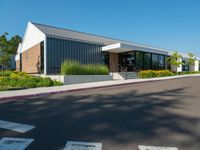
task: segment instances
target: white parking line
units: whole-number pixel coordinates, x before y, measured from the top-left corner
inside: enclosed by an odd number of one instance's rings
[[[178,148],[174,147],[165,147],[153,146],[149,146],[139,145],[138,148],[140,150],[178,150]]]
[[[7,129],[18,132],[23,133],[24,133],[36,127],[33,126],[24,124],[15,123],[7,121],[0,120],[0,128]]]
[[[84,142],[69,141],[68,141],[64,149],[65,150],[102,150],[102,143],[98,143]]]
[[[23,150],[31,144],[34,140],[35,139],[20,138],[9,138],[5,137],[1,139],[0,142],[0,149],[3,150]]]

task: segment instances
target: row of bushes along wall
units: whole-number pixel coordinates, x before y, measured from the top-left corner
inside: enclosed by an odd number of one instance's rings
[[[174,73],[168,70],[143,70],[145,71],[140,71],[138,74],[139,77],[142,78],[154,78],[158,77],[173,76],[178,75],[193,74],[200,74],[200,72],[182,72]]]

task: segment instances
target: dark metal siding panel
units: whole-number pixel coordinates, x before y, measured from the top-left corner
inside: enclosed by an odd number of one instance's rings
[[[102,46],[104,45],[99,45],[95,43],[88,43],[81,41],[77,41],[66,39],[61,39],[53,37],[47,37],[47,74],[53,74],[59,71],[60,69],[60,67],[64,60],[74,60],[78,61],[82,64],[100,64],[103,62],[101,61],[102,55]]]

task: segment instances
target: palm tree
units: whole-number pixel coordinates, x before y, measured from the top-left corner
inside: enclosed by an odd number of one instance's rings
[[[183,63],[181,60],[182,56],[177,52],[174,52],[168,59],[168,61],[171,66],[171,71],[174,72],[178,72],[178,69],[176,68],[180,68]]]
[[[192,53],[188,52],[188,54],[189,58],[188,63],[190,66],[189,65],[190,71],[195,71],[194,67],[195,69],[195,64],[196,60],[197,60],[195,55]]]

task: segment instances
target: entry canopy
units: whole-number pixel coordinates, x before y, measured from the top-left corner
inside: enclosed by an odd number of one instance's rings
[[[115,44],[109,45],[102,47],[102,51],[116,53],[120,53],[125,52],[132,51],[136,50],[145,52],[154,53],[166,55],[169,55],[169,51],[163,50],[161,50],[157,48],[153,48],[140,45],[136,45],[121,43],[117,43]]]

